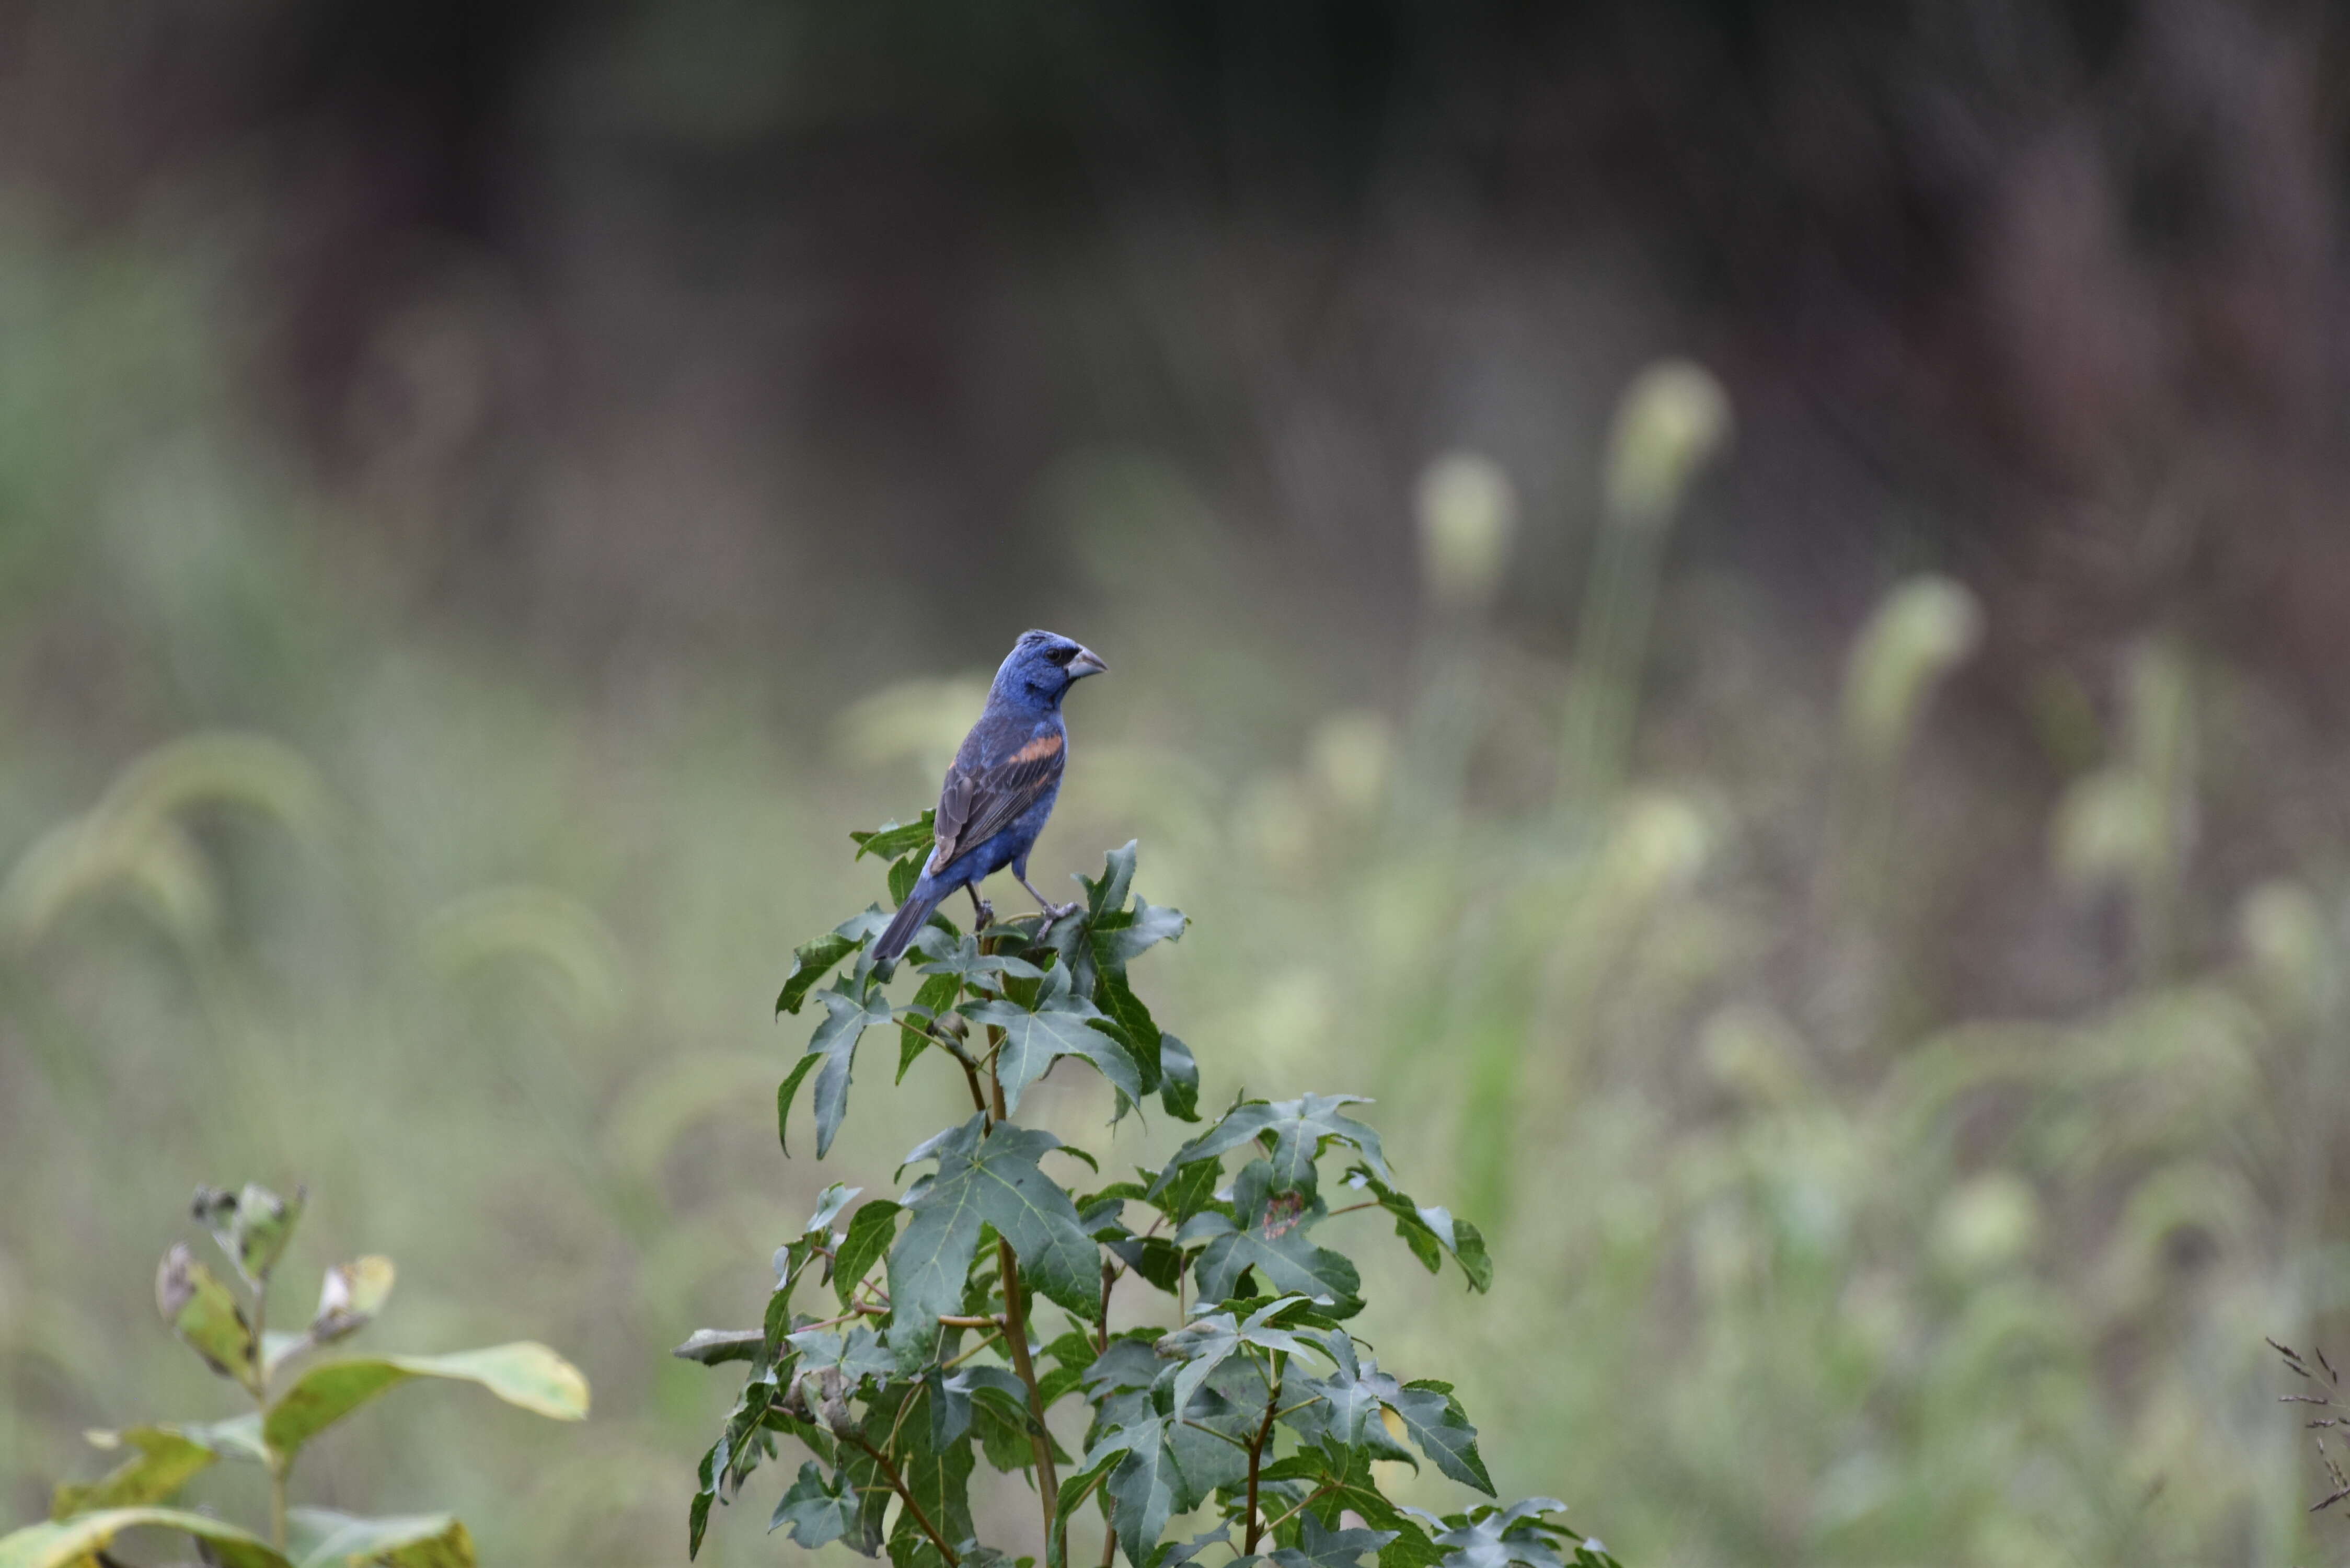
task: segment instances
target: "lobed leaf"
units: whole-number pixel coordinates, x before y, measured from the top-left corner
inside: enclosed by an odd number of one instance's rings
[[[1201,1304],[1213,1304],[1233,1298],[1251,1272],[1270,1290],[1327,1301],[1331,1316],[1343,1319],[1359,1310],[1359,1273],[1346,1256],[1314,1243],[1310,1230],[1327,1215],[1318,1198],[1308,1201],[1300,1193],[1272,1190],[1269,1162],[1257,1159],[1245,1168],[1235,1183],[1234,1219],[1211,1210],[1196,1214],[1179,1230],[1177,1241],[1186,1247],[1204,1242],[1193,1270]]]
[[[1438,1521],[1452,1527],[1432,1538],[1435,1545],[1445,1550],[1441,1568],[1563,1568],[1563,1547],[1576,1539],[1571,1531],[1543,1521],[1543,1514],[1564,1511],[1565,1504],[1550,1498],[1523,1500],[1505,1510],[1487,1504],[1466,1515],[1451,1516]]]
[[[868,982],[855,990],[849,978],[845,976],[836,986],[816,993],[828,1012],[812,1037],[800,1067],[795,1071],[778,1099],[779,1137],[790,1095],[809,1062],[820,1060],[814,1090],[819,1160],[827,1154],[845,1116],[856,1048],[866,1029],[888,1024],[892,1018],[889,1004],[879,987]]]
[[[1006,1001],[993,1001],[965,1008],[965,1014],[975,1023],[1003,1030],[1004,1038],[996,1059],[996,1071],[1007,1113],[1015,1112],[1024,1089],[1045,1075],[1054,1062],[1065,1056],[1078,1056],[1089,1062],[1129,1100],[1143,1093],[1141,1075],[1133,1057],[1117,1039],[1096,1026],[1102,1016],[1093,1005],[1080,999],[1058,998],[1055,1004],[1034,1012]]]
[[[1244,1101],[1232,1108],[1215,1126],[1183,1146],[1169,1162],[1153,1190],[1161,1189],[1183,1166],[1219,1157],[1233,1148],[1267,1137],[1274,1141],[1269,1158],[1274,1190],[1315,1194],[1315,1161],[1325,1142],[1336,1140],[1356,1147],[1372,1171],[1384,1179],[1390,1179],[1376,1131],[1342,1114],[1342,1106],[1370,1102],[1356,1096],[1322,1096],[1310,1093],[1288,1102]]]
[[[1309,1512],[1300,1518],[1300,1543],[1297,1547],[1277,1549],[1268,1555],[1279,1568],[1358,1568],[1363,1555],[1377,1552],[1399,1537],[1399,1532],[1362,1529],[1328,1529]]]
[[[1430,1380],[1408,1384],[1384,1396],[1386,1404],[1398,1415],[1414,1443],[1447,1476],[1492,1496],[1495,1490],[1477,1449],[1475,1428],[1470,1424],[1450,1385]]]
[[[933,1180],[906,1195],[913,1218],[888,1254],[892,1315],[889,1343],[900,1366],[910,1370],[931,1356],[939,1318],[957,1311],[983,1224],[992,1226],[1011,1245],[1032,1288],[1065,1307],[1091,1318],[1100,1307],[1099,1251],[1084,1231],[1066,1192],[1037,1168],[1036,1159],[1060,1144],[1050,1134],[1006,1123],[987,1131],[984,1116],[977,1116],[915,1153],[937,1157],[940,1168]]]
[[[1368,1190],[1382,1208],[1394,1218],[1396,1232],[1431,1274],[1440,1270],[1441,1255],[1449,1252],[1461,1267],[1471,1288],[1482,1293],[1491,1288],[1492,1266],[1480,1231],[1468,1221],[1456,1220],[1441,1206],[1421,1207],[1367,1168],[1358,1166],[1348,1171],[1347,1184],[1358,1190]]]
[[[808,992],[843,959],[858,949],[859,943],[837,929],[801,946],[795,950],[794,963],[779,993],[775,1009],[778,1014],[799,1012]]]
[[[925,809],[918,819],[901,824],[893,820],[876,829],[852,832],[849,836],[858,847],[857,861],[869,855],[892,860],[933,843],[935,809]]]
[[[789,1540],[804,1548],[814,1550],[858,1532],[863,1501],[840,1472],[827,1479],[816,1461],[804,1461],[794,1484],[784,1493],[769,1521],[768,1532],[789,1526]]]

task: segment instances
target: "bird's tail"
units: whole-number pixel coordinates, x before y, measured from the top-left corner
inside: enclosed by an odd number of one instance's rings
[[[871,950],[873,959],[876,962],[895,959],[904,951],[937,905],[945,896],[946,890],[932,888],[926,878],[916,885]]]

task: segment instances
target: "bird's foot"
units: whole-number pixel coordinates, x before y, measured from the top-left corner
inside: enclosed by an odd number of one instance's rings
[[[1042,929],[1048,929],[1061,920],[1077,914],[1084,906],[1073,901],[1060,905],[1044,904],[1042,911],[1045,918]]]
[[[995,913],[992,901],[983,898],[974,898],[976,923],[973,933],[983,933],[995,923]]]

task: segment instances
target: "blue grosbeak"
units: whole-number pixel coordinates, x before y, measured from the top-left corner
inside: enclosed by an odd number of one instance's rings
[[[984,711],[964,740],[947,774],[934,818],[935,848],[922,874],[871,951],[877,962],[900,955],[938,904],[958,888],[967,888],[983,921],[988,917],[976,888],[981,879],[1007,865],[1052,920],[1066,917],[1076,905],[1055,906],[1029,883],[1024,873],[1029,855],[1055,803],[1066,763],[1066,732],[1060,708],[1065,695],[1076,680],[1107,669],[1100,659],[1071,639],[1040,629],[1024,632],[996,674]]]

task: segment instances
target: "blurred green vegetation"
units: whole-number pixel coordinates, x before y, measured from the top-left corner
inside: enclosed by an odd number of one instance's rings
[[[2147,642],[2099,702],[2055,703],[2071,784],[2054,806],[1929,759],[1939,694],[1983,634],[1973,597],[1939,578],[1891,584],[1839,687],[1774,654],[1766,619],[1733,580],[1672,578],[1674,510],[1726,417],[1700,372],[1649,378],[1586,492],[1609,498],[1571,667],[1488,613],[1533,517],[1481,459],[1451,459],[1422,491],[1430,607],[1416,628],[1346,626],[1241,588],[1251,564],[1211,526],[1168,526],[1191,503],[1177,473],[1139,454],[1088,458],[1064,475],[1077,578],[1061,600],[1006,611],[1086,636],[1116,670],[1074,703],[1072,777],[1035,872],[1044,887],[1139,835],[1159,898],[1198,920],[1153,1009],[1261,1093],[1353,1089],[1426,1196],[1485,1226],[1499,1269],[1493,1296],[1465,1303],[1398,1255],[1360,1327],[1388,1361],[1460,1366],[1505,1495],[1555,1491],[1628,1563],[2286,1563],[2326,1548],[2303,1515],[2306,1458],[2261,1337],[2322,1341],[2348,1286],[2332,1146],[2345,1027],[2339,878],[2211,888],[2188,873],[2210,759],[2258,701],[2189,643]],[[202,255],[62,240],[23,223],[0,244],[0,665],[10,715],[0,757],[0,1510],[38,1518],[51,1480],[103,1468],[78,1434],[155,1408],[203,1413],[219,1392],[154,1320],[138,1288],[189,1189],[224,1171],[311,1189],[314,1243],[401,1258],[396,1333],[421,1352],[528,1335],[564,1347],[598,1390],[595,1419],[556,1431],[507,1410],[390,1399],[378,1423],[322,1437],[305,1473],[317,1501],[358,1512],[448,1506],[497,1563],[673,1562],[691,1465],[726,1395],[665,1351],[698,1324],[755,1319],[767,1253],[833,1179],[886,1187],[888,1153],[785,1161],[774,1146],[772,1090],[800,1043],[766,1016],[792,941],[873,896],[838,851],[846,830],[925,805],[984,670],[879,689],[843,712],[810,697],[859,649],[651,649],[599,680],[419,595],[236,410],[230,311]],[[2089,1004],[2044,1015],[1968,1015],[1947,891],[1975,855],[1970,810],[2038,815],[2047,908],[2119,924],[2124,955]],[[954,1114],[957,1081],[858,1099],[854,1149],[897,1151]],[[1109,1158],[1161,1158],[1176,1128],[1102,1129],[1102,1095],[1055,1080],[1034,1102]],[[1409,692],[1368,684],[1349,643],[1414,646]],[[712,1561],[763,1562],[779,1550],[740,1517],[712,1530]],[[1681,670],[1670,711],[1643,701],[1652,658]]]

